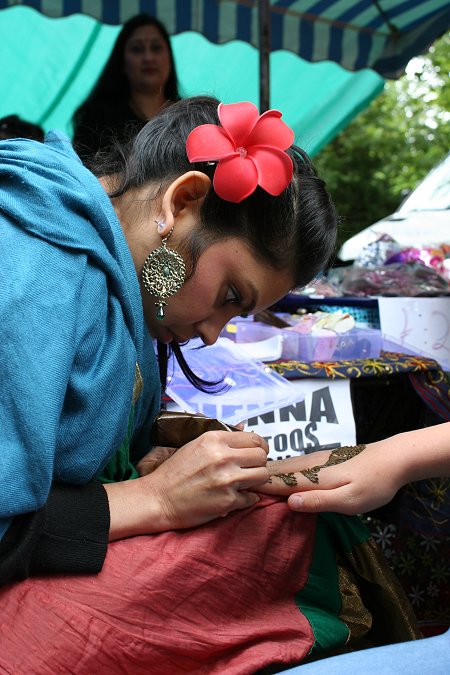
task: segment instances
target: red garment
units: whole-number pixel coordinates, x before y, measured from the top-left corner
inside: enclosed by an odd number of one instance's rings
[[[295,595],[305,585],[313,554],[316,520],[315,515],[292,513],[284,501],[266,497],[252,509],[236,512],[198,528],[129,539],[111,544],[102,573],[96,576],[61,576],[29,579],[1,589],[0,672],[10,675],[53,675],[57,673],[155,675],[193,673],[237,675],[251,674],[270,664],[292,664],[304,659],[315,642],[311,626],[296,604]]]

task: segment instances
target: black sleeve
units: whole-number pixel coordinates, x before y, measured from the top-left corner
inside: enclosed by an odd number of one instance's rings
[[[0,542],[0,585],[35,575],[61,573],[98,573],[102,568],[107,550],[110,523],[108,498],[103,485],[95,480],[86,485],[77,486],[54,483],[47,502],[43,508],[36,512],[16,517]]]

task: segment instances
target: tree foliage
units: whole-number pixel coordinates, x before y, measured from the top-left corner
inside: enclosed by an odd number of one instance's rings
[[[341,218],[340,237],[341,243],[362,229],[391,213],[398,207],[405,195],[427,174],[430,169],[446,155],[450,147],[450,90],[449,83],[450,61],[450,33],[447,33],[432,46],[426,56],[415,58],[408,66],[407,73],[397,81],[388,81],[382,93],[344,130],[316,156],[315,163],[321,176],[326,180]]]

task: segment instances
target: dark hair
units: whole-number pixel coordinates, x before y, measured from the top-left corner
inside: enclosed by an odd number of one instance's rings
[[[335,249],[337,225],[335,210],[323,180],[319,178],[307,154],[295,145],[287,151],[293,160],[294,176],[288,187],[277,197],[272,196],[259,187],[248,197],[238,204],[222,200],[211,187],[200,209],[200,226],[185,244],[183,252],[192,264],[191,274],[201,252],[209,245],[225,238],[234,237],[245,240],[257,258],[274,269],[286,272],[292,276],[293,286],[304,286],[326,267]],[[119,177],[119,186],[109,197],[119,197],[130,189],[150,183],[155,183],[155,198],[163,185],[194,168],[213,178],[216,164],[207,162],[191,164],[186,155],[186,139],[191,130],[201,124],[218,124],[218,100],[208,97],[194,97],[182,100],[164,109],[151,119],[130,143],[93,169],[97,175],[116,173]],[[173,346],[178,359],[178,348]]]
[[[14,138],[27,138],[42,142],[44,139],[44,130],[38,125],[24,120],[16,115],[10,115],[0,119],[0,140]]]

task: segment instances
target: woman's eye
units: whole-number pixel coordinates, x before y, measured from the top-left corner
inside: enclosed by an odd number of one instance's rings
[[[142,46],[138,45],[133,45],[129,47],[129,51],[133,54],[135,55],[137,54],[141,54],[144,50]]]
[[[225,302],[228,303],[230,302],[234,304],[241,304],[242,300],[240,293],[233,287],[229,287],[225,298]]]

